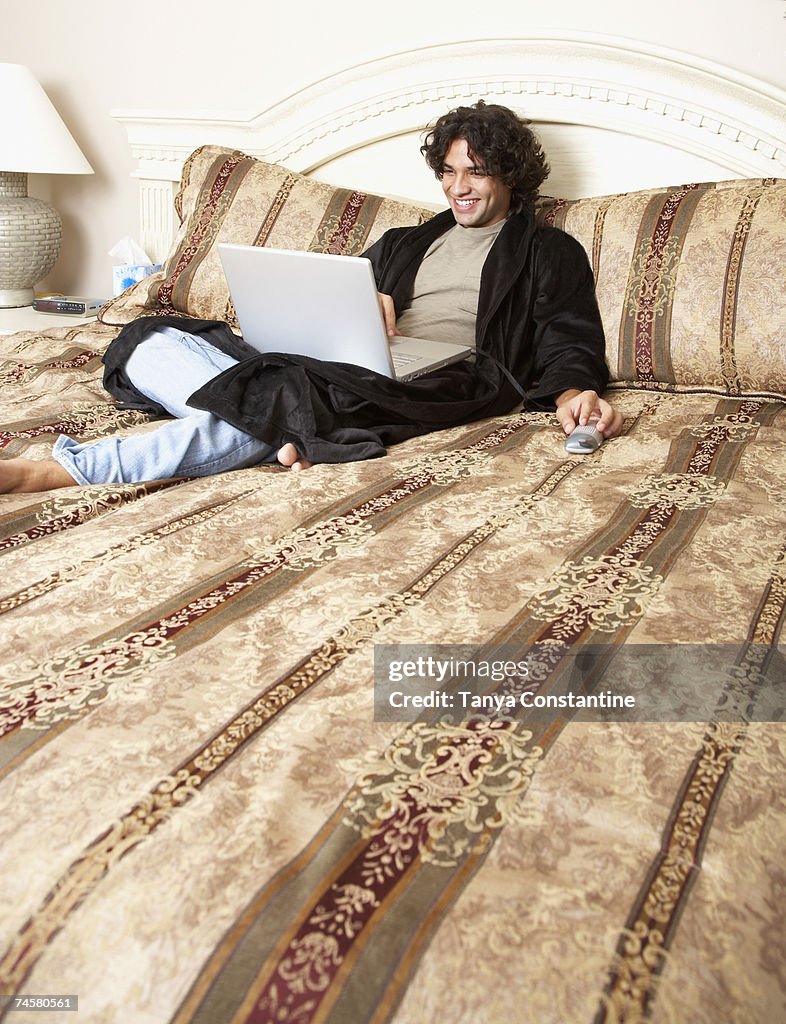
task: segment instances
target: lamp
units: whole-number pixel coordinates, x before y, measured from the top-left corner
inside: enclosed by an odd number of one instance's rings
[[[30,305],[33,300],[33,285],[44,278],[57,260],[61,243],[61,221],[56,211],[44,201],[27,196],[27,173],[56,173],[87,174],[93,171],[33,74],[26,66],[0,62],[0,308]]]

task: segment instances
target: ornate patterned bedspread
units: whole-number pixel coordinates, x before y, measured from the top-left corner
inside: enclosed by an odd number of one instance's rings
[[[2,661],[0,665],[0,992],[10,995],[77,995],[81,1022],[383,1022],[661,1022],[774,1021],[786,1017],[784,890],[785,727],[744,713],[715,719],[684,709],[669,721],[580,721],[567,712],[510,719],[420,714],[417,721],[384,721],[374,713],[374,653],[383,645],[559,645],[629,651],[634,645],[717,644],[734,648],[736,674],[754,680],[777,658],[786,605],[786,410],[780,402],[621,389],[626,432],[591,457],[567,456],[552,418],[519,413],[400,445],[384,459],[293,474],[267,466],[206,479],[86,488],[0,498]],[[4,339],[0,376],[3,455],[44,456],[59,430],[88,438],[116,431],[150,429],[141,416],[113,410],[100,387],[100,353],[113,331],[95,329]],[[14,1022],[72,1018],[26,1010],[6,1014]]]

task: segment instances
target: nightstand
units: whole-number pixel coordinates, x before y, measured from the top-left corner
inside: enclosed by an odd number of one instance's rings
[[[37,312],[30,306],[0,309],[0,335],[7,335],[20,331],[44,331],[53,327],[70,327],[95,321],[96,317],[45,313]]]

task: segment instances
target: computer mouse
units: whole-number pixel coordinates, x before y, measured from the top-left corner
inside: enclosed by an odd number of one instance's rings
[[[588,454],[597,450],[604,441],[604,436],[593,424],[584,425],[577,425],[565,441],[565,451],[574,454]]]

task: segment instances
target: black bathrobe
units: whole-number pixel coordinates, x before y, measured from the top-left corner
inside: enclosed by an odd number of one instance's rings
[[[213,413],[276,448],[291,440],[301,455],[314,462],[343,462],[384,455],[387,446],[417,435],[509,412],[523,400],[525,409],[553,410],[555,396],[570,388],[602,392],[608,381],[604,337],[594,293],[593,277],[584,250],[576,240],[558,229],[537,225],[531,209],[509,216],[487,258],[482,271],[476,327],[476,357],[405,382],[390,380],[374,372],[345,364],[277,354],[258,355],[220,322],[161,317],[142,318],[126,326],[105,353],[105,387],[121,404],[158,413],[164,412],[135,390],[123,372],[127,356],[151,329],[169,324],[207,337],[217,347],[241,360],[195,393],[188,404]],[[392,229],[363,254],[371,260],[379,291],[391,294],[398,312],[408,305],[418,267],[432,241],[455,224],[451,211],[442,212],[421,226]]]

